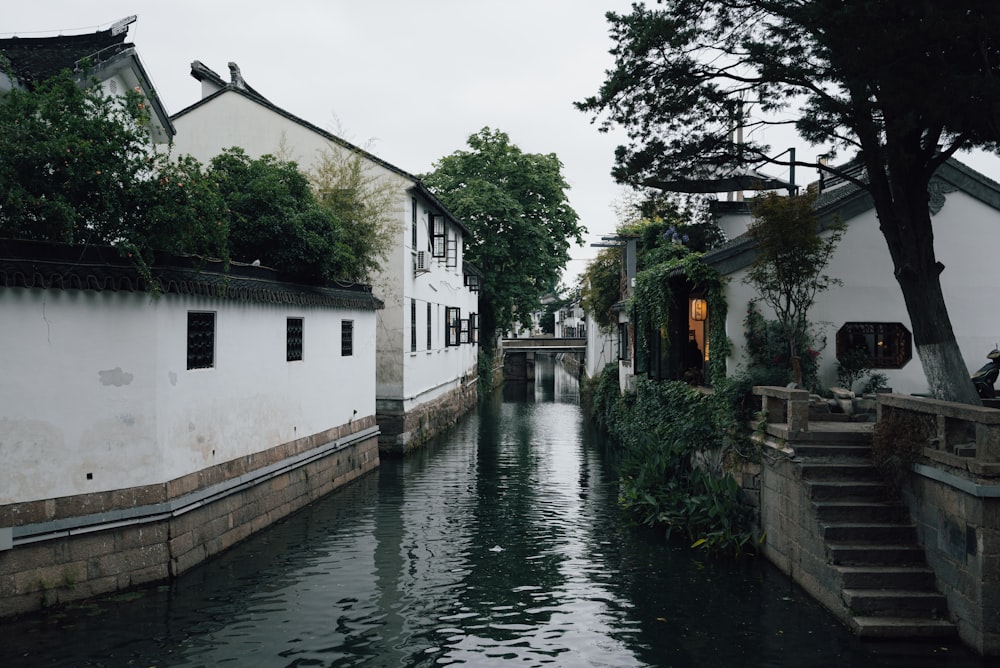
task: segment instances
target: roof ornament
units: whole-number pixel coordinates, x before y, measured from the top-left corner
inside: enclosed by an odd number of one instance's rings
[[[112,37],[127,31],[128,26],[137,21],[137,15],[132,15],[115,22],[110,28]]]
[[[246,85],[239,68],[235,62],[229,62],[228,65],[231,75],[231,85],[238,89],[246,90]]]

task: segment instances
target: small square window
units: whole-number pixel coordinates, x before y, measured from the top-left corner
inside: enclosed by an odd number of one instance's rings
[[[303,358],[303,343],[304,327],[303,318],[287,318],[286,329],[286,361],[301,361]]]
[[[353,356],[353,320],[343,320],[341,324],[341,355],[346,357],[347,356]]]
[[[215,321],[215,312],[188,312],[187,331],[187,366],[188,370],[214,367]]]

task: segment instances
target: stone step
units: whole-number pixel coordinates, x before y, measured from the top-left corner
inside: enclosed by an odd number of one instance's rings
[[[851,620],[851,625],[855,633],[861,638],[897,638],[944,639],[956,636],[956,627],[950,622],[938,619],[930,619],[891,617],[856,616]]]
[[[885,500],[888,494],[886,486],[882,481],[808,481],[810,496],[814,501],[876,501]]]
[[[916,543],[917,539],[916,529],[914,525],[900,522],[896,523],[860,523],[844,522],[821,525],[821,531],[824,538],[827,542],[866,544],[883,544],[887,543],[900,544]]]
[[[926,564],[924,550],[916,544],[859,544],[851,542],[845,542],[841,543],[828,541],[826,545],[828,553],[833,564],[838,565],[873,565]]]
[[[855,615],[870,617],[889,616],[899,618],[917,618],[938,619],[947,614],[947,605],[945,597],[936,591],[916,590],[871,589],[843,589],[843,599],[847,606]]]
[[[850,480],[881,481],[881,474],[871,463],[861,462],[823,462],[803,461],[800,466],[804,480],[837,480],[846,481]]]
[[[797,443],[794,447],[795,456],[804,459],[824,459],[829,460],[858,459],[871,460],[872,454],[870,445],[861,443],[857,444],[847,444],[839,442],[821,443]]]
[[[860,517],[872,522],[910,521],[909,513],[905,506],[899,503],[882,501],[849,501],[831,500],[829,501],[815,501],[813,505],[817,519],[824,523],[857,521]]]
[[[895,565],[879,566],[875,565],[855,566],[838,565],[833,567],[836,572],[840,574],[844,589],[878,589],[883,588],[921,590],[928,590],[933,591],[935,587],[935,574],[931,569],[923,565]]]

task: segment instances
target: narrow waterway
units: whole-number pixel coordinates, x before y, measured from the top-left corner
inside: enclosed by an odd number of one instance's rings
[[[387,461],[373,474],[315,504],[170,584],[0,624],[0,666],[88,666],[189,667],[518,665],[523,666],[838,666],[987,666],[960,645],[860,642],[786,578],[761,560],[738,563],[706,561],[682,545],[667,544],[659,536],[628,526],[617,511],[615,478],[599,438],[584,427],[576,380],[557,366],[541,364],[535,385],[507,387],[424,451],[404,461]]]

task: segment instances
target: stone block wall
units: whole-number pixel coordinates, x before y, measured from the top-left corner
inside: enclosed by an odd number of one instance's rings
[[[379,438],[379,453],[384,456],[402,456],[420,447],[437,434],[441,433],[456,423],[459,418],[476,405],[478,398],[477,384],[474,377],[463,379],[458,387],[438,398],[419,405],[406,412],[395,410],[381,403],[378,418],[381,434]]]
[[[760,529],[765,537],[760,547],[762,555],[799,584],[812,596],[839,618],[846,621],[848,616],[840,595],[841,583],[834,580],[827,563],[826,547],[816,528],[808,486],[802,479],[799,469],[784,455],[766,458],[761,470],[760,491]]]
[[[29,612],[48,606],[160,581],[176,576],[232,546],[313,501],[379,466],[377,430],[374,415],[231,462],[227,462],[164,484],[10,505],[0,507],[0,526],[11,527],[12,545],[0,547],[0,618]]]
[[[918,466],[904,497],[917,525],[918,537],[925,550],[928,563],[935,572],[938,586],[947,599],[950,613],[963,640],[984,655],[1000,655],[1000,489],[997,485],[971,484],[962,476],[953,476],[928,466]]]

